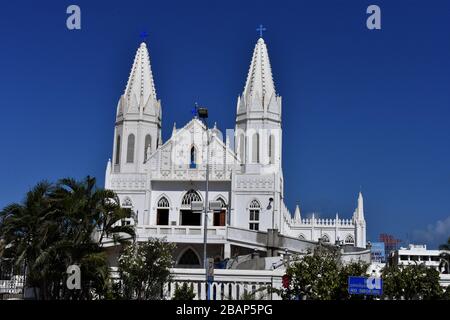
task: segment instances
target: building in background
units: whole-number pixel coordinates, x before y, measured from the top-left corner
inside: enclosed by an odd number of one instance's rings
[[[398,247],[401,242],[401,240],[396,238],[393,235],[389,234],[383,233],[379,235],[379,242],[383,242],[385,246],[385,255],[389,257],[390,253],[398,249]]]
[[[448,262],[442,256],[445,250],[429,250],[425,244],[409,244],[407,248],[402,247],[397,250],[392,251],[389,256],[389,264],[402,267],[403,266],[423,264],[427,267],[432,268],[436,270],[440,273],[440,284],[445,287],[450,285],[450,277],[449,266]]]

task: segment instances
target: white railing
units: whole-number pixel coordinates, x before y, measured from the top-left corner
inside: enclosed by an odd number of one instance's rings
[[[283,270],[248,270],[226,269],[216,269],[214,272],[214,280],[210,286],[209,296],[211,300],[240,300],[246,298],[269,300],[278,300],[282,298],[279,295],[271,290],[270,288],[281,289]],[[207,288],[205,281],[205,269],[195,269],[171,268],[172,281],[166,284],[164,288],[165,299],[171,299],[174,295],[177,286],[181,286],[185,283],[192,288],[195,294],[195,300],[206,300]]]
[[[203,234],[204,230],[203,226],[142,226],[137,228],[137,234],[138,238],[159,237],[167,237],[167,241],[171,241],[186,242],[196,240],[203,241]],[[224,225],[223,227],[208,227],[207,230],[208,240],[225,241],[227,236],[227,229]]]
[[[14,279],[8,280],[0,280],[0,294],[19,294],[23,292],[24,284],[24,277],[22,276],[16,276],[12,278]]]

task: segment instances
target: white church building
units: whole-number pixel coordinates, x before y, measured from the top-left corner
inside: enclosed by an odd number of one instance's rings
[[[302,217],[299,206],[291,212],[284,203],[284,179],[282,167],[282,99],[275,89],[267,46],[263,39],[259,38],[254,49],[245,86],[237,101],[235,128],[224,135],[215,126],[207,127],[201,119],[195,117],[183,126],[177,127],[174,123],[171,137],[163,142],[161,131],[163,123],[163,105],[157,96],[147,44],[142,42],[137,50],[125,90],[117,105],[112,158],[107,164],[104,186],[117,192],[123,207],[131,207],[136,217],[123,223],[135,224],[138,241],[145,241],[151,237],[162,237],[177,244],[174,254],[175,268],[201,268],[203,259],[204,227],[203,205],[206,197],[206,163],[209,167],[207,230],[207,256],[219,261],[256,252],[261,256],[276,256],[286,253],[303,253],[320,242],[347,247],[349,252],[366,252],[366,225],[364,214],[362,193],[357,199],[355,213],[344,218],[337,215],[328,219],[318,218],[314,214],[309,218]]]

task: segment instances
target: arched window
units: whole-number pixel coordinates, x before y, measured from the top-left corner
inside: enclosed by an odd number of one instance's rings
[[[200,196],[195,190],[191,189],[183,196],[182,201],[182,207],[186,207],[190,208],[191,206],[192,201],[202,201]]]
[[[354,244],[354,240],[352,236],[351,235],[347,235],[345,239],[345,244]]]
[[[169,202],[166,197],[162,196],[164,197],[161,197],[157,204],[157,207],[160,208],[168,208],[170,207]]]
[[[144,161],[145,161],[149,158],[151,150],[151,137],[148,133],[145,138],[144,149]]]
[[[200,195],[194,190],[190,190],[183,196],[180,211],[180,224],[190,226],[201,226],[201,221],[202,211],[192,211],[191,205],[193,201],[202,201]]]
[[[252,162],[254,163],[258,163],[260,162],[259,155],[259,135],[260,134],[256,133],[253,135],[252,142]]]
[[[122,207],[132,207],[132,201],[129,197],[125,197],[123,201],[122,202]]]
[[[302,234],[301,234],[297,237],[301,240],[306,240],[305,236]]]
[[[169,202],[166,197],[162,196],[159,200],[157,204],[157,225],[168,225],[169,223],[169,206],[170,208]]]
[[[249,229],[252,230],[259,230],[259,217],[261,208],[260,203],[256,200],[254,200],[250,203],[249,208]]]
[[[182,255],[179,260],[178,263],[178,265],[189,266],[199,266],[200,264],[200,260],[197,254],[190,248],[188,248]]]
[[[275,137],[272,133],[269,138],[269,158],[270,164],[274,164],[275,162]]]
[[[135,138],[134,134],[130,134],[128,137],[127,148],[127,163],[133,163],[134,161]]]
[[[220,197],[215,201],[220,201],[221,203],[221,210],[216,210],[214,211],[213,220],[213,225],[216,226],[225,226],[226,215],[227,207],[225,200],[221,197]]]
[[[326,234],[325,233],[322,237],[322,241],[326,243],[329,243],[330,241],[330,239],[328,235]]]
[[[116,151],[115,160],[115,164],[120,164],[120,160],[121,144],[121,139],[120,135],[118,135],[116,141]]]
[[[132,203],[132,199],[131,201],[130,197],[125,197],[122,202],[122,207],[125,208],[132,208],[133,204]],[[131,225],[131,219],[129,218],[124,218],[126,219],[122,219],[121,222],[122,226],[129,225]]]
[[[239,151],[240,159],[242,163],[245,163],[245,138],[243,134],[241,134],[239,138]]]
[[[191,169],[195,169],[197,165],[196,164],[196,151],[194,146],[192,146],[190,152],[190,167]]]

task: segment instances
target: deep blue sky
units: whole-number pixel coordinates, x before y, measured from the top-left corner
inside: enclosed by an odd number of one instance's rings
[[[292,211],[298,200],[305,216],[315,210],[322,216],[334,217],[336,211],[349,219],[356,204],[357,193],[362,185],[369,239],[376,240],[380,232],[391,233],[404,240],[425,241],[433,247],[450,234],[450,2],[446,0],[418,1],[411,0],[379,1],[352,0],[268,1],[85,1],[3,1],[0,7],[0,83],[2,122],[0,129],[0,207],[23,198],[24,193],[39,180],[70,176],[81,178],[88,174],[98,177],[99,185],[103,185],[106,162],[112,153],[114,118],[118,98],[124,90],[141,31],[146,30],[158,96],[163,104],[163,139],[169,138],[174,120],[179,127],[189,121],[195,100],[209,107],[211,121],[217,121],[221,130],[233,127],[237,97],[243,88],[257,34],[255,28],[262,22],[268,29],[264,37],[268,45],[277,91],[283,98],[284,169],[286,203]],[[369,31],[366,27],[366,7],[371,4],[380,5],[382,12],[382,31]],[[82,12],[82,29],[76,32],[66,29],[66,7],[71,4],[80,5]]]

